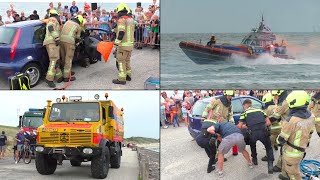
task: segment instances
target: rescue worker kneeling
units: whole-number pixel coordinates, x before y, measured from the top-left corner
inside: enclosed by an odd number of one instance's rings
[[[249,139],[251,151],[251,155],[253,163],[258,166],[257,156],[256,143],[258,140],[262,142],[266,149],[267,156],[268,162],[268,173],[271,174],[273,173],[273,166],[274,156],[270,138],[270,133],[267,126],[271,125],[271,123],[269,119],[266,115],[264,111],[259,108],[253,108],[252,106],[252,102],[250,99],[246,99],[243,103],[243,106],[245,110],[241,115],[240,117],[239,124],[237,125],[240,129],[244,128],[248,128],[249,134]]]
[[[315,118],[313,114],[307,109],[309,96],[305,91],[293,91],[287,96],[286,100],[289,106],[289,113],[287,121],[283,121],[281,133],[277,139],[278,144],[282,146],[281,150],[282,156],[282,172],[279,176],[280,179],[285,180],[301,180],[302,178],[299,167],[300,162],[302,161],[305,155],[305,150],[310,139],[309,135],[315,124]]]
[[[79,14],[77,17],[67,21],[64,25],[61,31],[61,35],[60,39],[61,43],[61,57],[64,68],[63,72],[64,82],[68,82],[70,77],[70,82],[71,81],[77,80],[76,79],[75,77],[71,77],[70,76],[74,74],[71,72],[72,64],[73,59],[76,46],[80,43],[81,40],[80,37],[82,29],[81,26],[83,23],[83,17]]]
[[[62,77],[62,73],[60,67],[60,20],[58,12],[55,10],[50,10],[49,15],[50,17],[46,26],[46,33],[45,38],[43,44],[46,48],[49,58],[50,62],[45,80],[48,86],[52,88],[55,88],[56,86],[53,81],[56,77],[58,83],[62,82],[63,78]]]

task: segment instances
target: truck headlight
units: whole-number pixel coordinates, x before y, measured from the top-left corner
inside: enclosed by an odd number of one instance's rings
[[[40,146],[37,146],[36,148],[36,152],[40,152],[44,151],[44,147]]]
[[[83,151],[83,153],[88,154],[92,154],[93,152],[94,151],[90,148],[84,148]]]

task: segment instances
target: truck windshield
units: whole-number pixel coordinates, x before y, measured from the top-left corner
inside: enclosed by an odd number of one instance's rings
[[[43,120],[42,116],[40,117],[33,117],[25,116],[23,119],[23,127],[26,127],[37,128],[43,124]]]
[[[61,104],[53,104],[51,110],[49,121],[54,122],[68,122],[77,121],[92,122],[96,122],[100,120],[100,118],[99,103],[65,103]]]

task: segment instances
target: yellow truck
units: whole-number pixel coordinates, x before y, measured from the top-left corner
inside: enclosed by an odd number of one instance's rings
[[[99,100],[99,95],[95,95],[95,100],[89,101],[82,101],[82,96],[70,96],[69,99],[63,96],[62,100],[58,97],[55,104],[48,100],[44,115],[44,124],[38,128],[38,132],[36,150],[36,168],[39,173],[45,175],[53,174],[58,165],[62,165],[63,160],[70,160],[71,166],[80,166],[82,162],[91,161],[91,171],[92,177],[99,179],[107,178],[109,167],[114,168],[119,168],[121,162],[122,150],[121,150],[124,139],[124,132],[123,109],[117,108],[113,101],[107,99],[108,95],[106,94],[106,100]]]

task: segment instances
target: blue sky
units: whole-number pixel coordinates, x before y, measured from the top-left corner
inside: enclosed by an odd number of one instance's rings
[[[313,32],[314,25],[315,27],[320,28],[320,0],[236,0],[203,0],[199,1],[189,0],[161,0],[161,29],[162,33],[218,33],[241,32],[248,32],[260,22],[262,12],[264,15],[266,22],[274,32]]]
[[[55,102],[58,97],[62,98],[62,95],[69,96],[82,96],[83,100],[94,100],[94,95],[99,93],[100,99],[104,99],[104,95],[106,92],[109,94],[109,98],[114,101],[118,108],[124,107],[125,136],[126,138],[134,136],[138,136],[155,138],[159,138],[159,91],[4,91],[0,91],[0,112],[1,116],[0,121],[0,125],[14,126],[18,126],[18,114],[22,114],[30,108],[42,108],[46,105],[46,101],[49,99]]]

